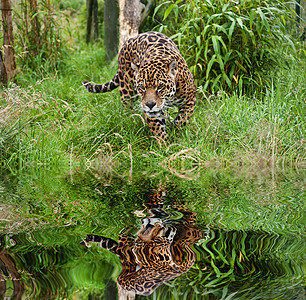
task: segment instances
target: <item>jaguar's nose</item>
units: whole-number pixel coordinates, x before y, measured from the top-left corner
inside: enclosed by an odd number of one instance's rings
[[[145,104],[151,111],[155,105],[156,107],[156,103],[152,101],[148,102],[146,102]]]

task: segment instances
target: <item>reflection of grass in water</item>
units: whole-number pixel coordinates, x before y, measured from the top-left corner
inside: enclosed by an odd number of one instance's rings
[[[86,232],[86,228],[93,226],[101,226],[101,236],[104,229],[114,226],[123,227],[136,219],[133,211],[143,209],[143,203],[147,202],[154,189],[167,177],[172,184],[164,183],[167,190],[166,201],[170,203],[177,202],[186,202],[191,210],[198,212],[197,223],[217,228],[232,230],[255,230],[262,229],[268,232],[273,232],[289,234],[296,236],[303,234],[302,220],[303,206],[302,174],[279,173],[274,176],[274,182],[271,186],[271,177],[250,178],[246,183],[244,174],[237,176],[237,172],[225,171],[221,173],[209,170],[198,174],[198,180],[186,181],[162,172],[154,177],[134,176],[132,182],[127,181],[124,176],[116,175],[109,173],[107,178],[103,174],[79,173],[64,177],[55,172],[47,173],[33,169],[33,173],[22,174],[18,177],[3,175],[7,180],[2,182],[3,190],[0,194],[0,205],[11,206],[10,210],[3,210],[3,218],[17,221],[7,223],[6,227],[0,226],[7,231],[12,225],[12,232],[45,226],[73,226],[77,225]],[[30,227],[23,227],[26,223]]]
[[[173,299],[176,292],[188,297],[193,293],[195,299],[200,298],[204,292],[220,300],[222,293],[228,296],[236,290],[247,295],[256,295],[257,290],[261,296],[275,289],[285,294],[296,284],[297,290],[301,285],[301,259],[305,243],[302,238],[303,230],[301,223],[303,207],[302,187],[303,175],[295,173],[276,173],[267,177],[249,176],[247,182],[245,174],[226,170],[219,172],[212,170],[200,173],[195,180],[188,181],[166,173],[161,173],[151,177],[133,175],[131,182],[123,175],[91,173],[70,174],[66,178],[55,173],[33,170],[17,177],[7,174],[1,177],[0,204],[2,208],[0,226],[2,234],[10,235],[6,245],[21,258],[27,256],[25,265],[29,268],[29,274],[34,269],[37,273],[41,263],[45,266],[44,272],[47,281],[54,276],[66,277],[61,282],[67,282],[73,291],[84,288],[82,281],[92,283],[92,291],[101,291],[105,287],[98,284],[95,290],[94,286],[102,267],[95,259],[105,258],[106,253],[91,247],[88,261],[79,245],[80,239],[90,232],[117,239],[119,231],[125,227],[139,228],[141,220],[134,215],[135,210],[143,211],[154,190],[163,182],[166,190],[165,202],[166,206],[174,202],[183,203],[192,210],[198,212],[197,223],[202,228],[208,228],[209,238],[194,246],[199,260],[189,272],[156,291],[155,295],[160,294],[160,299]],[[109,254],[106,261],[120,273],[117,259]],[[92,265],[83,271],[76,266],[88,263]],[[48,285],[43,283],[40,288],[42,294]],[[31,266],[30,256],[38,254]],[[60,275],[64,267],[68,275]]]
[[[25,293],[24,297],[29,296],[35,299],[40,299],[48,297],[48,299],[60,299],[69,298],[76,293],[83,299],[87,299],[88,295],[98,292],[103,293],[110,280],[115,281],[120,271],[120,263],[111,255],[107,252],[101,253],[98,251],[85,251],[79,244],[79,237],[67,234],[64,230],[58,230],[50,229],[46,231],[36,231],[30,234],[21,234],[14,237],[16,244],[10,251],[11,256],[14,261],[21,276],[21,282],[25,287]],[[1,245],[6,243],[1,238]]]
[[[288,239],[282,236],[258,232],[238,232],[210,231],[210,237],[205,241],[198,245],[194,246],[197,254],[197,261],[189,272],[176,279],[157,290],[152,298],[156,297],[159,299],[172,299],[175,292],[182,299],[204,299],[200,297],[206,296],[206,299],[241,299],[259,299],[266,298],[289,299],[294,295],[303,294],[303,289],[299,286],[303,283],[305,271],[302,267],[304,250],[304,243],[296,239]]]
[[[264,232],[236,231],[211,230],[207,232],[209,237],[193,246],[197,256],[197,260],[191,270],[156,290],[149,298],[156,299],[191,299],[202,299],[205,294],[208,300],[214,295],[218,299],[235,295],[234,299],[242,299],[281,296],[297,294],[305,273],[302,265],[303,245],[302,241]],[[77,294],[81,296],[90,293],[103,294],[109,279],[115,280],[120,271],[120,264],[116,256],[105,250],[101,250],[96,247],[86,248],[81,247],[79,236],[69,234],[65,228],[55,228],[42,231],[35,231],[31,234],[20,234],[14,237],[16,245],[11,248],[11,252],[22,275],[23,281],[27,286],[27,295],[34,291],[36,296],[43,295],[47,292],[51,295],[61,297]],[[5,244],[2,239],[1,244]]]

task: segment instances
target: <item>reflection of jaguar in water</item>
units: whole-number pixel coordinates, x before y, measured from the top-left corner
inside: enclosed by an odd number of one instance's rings
[[[190,246],[202,238],[202,232],[195,225],[196,213],[191,212],[180,208],[173,208],[179,213],[183,215],[180,219],[176,220],[171,219],[171,215],[163,210],[161,204],[149,209],[150,216],[142,220],[142,227],[135,238],[120,234],[118,243],[111,239],[95,235],[87,235],[86,240],[81,243],[89,246],[88,242],[92,242],[97,243],[99,247],[107,249],[118,256],[122,264],[122,270],[117,280],[119,288],[124,290],[128,293],[143,295],[149,295],[159,286],[163,283],[173,279],[188,271],[194,263],[196,256],[194,251]]]

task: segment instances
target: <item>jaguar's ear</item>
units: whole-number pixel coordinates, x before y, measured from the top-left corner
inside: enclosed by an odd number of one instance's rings
[[[176,76],[178,71],[178,67],[177,62],[178,61],[174,60],[169,64],[169,75],[173,77],[174,79]]]
[[[131,63],[131,68],[134,70],[135,74],[139,74],[138,73],[139,68],[133,63]]]

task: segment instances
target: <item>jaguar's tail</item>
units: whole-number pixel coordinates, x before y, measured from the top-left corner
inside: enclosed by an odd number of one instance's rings
[[[101,84],[95,84],[91,82],[85,81],[83,81],[83,84],[86,89],[90,92],[95,93],[102,93],[111,91],[119,86],[119,77],[117,72],[116,74],[111,81]]]
[[[94,235],[87,235],[85,241],[83,238],[83,241],[79,244],[83,245],[87,245],[85,246],[90,247],[91,245],[91,243],[95,243],[98,246],[102,248],[106,249],[115,254],[117,254],[118,243],[114,240],[102,236]]]

